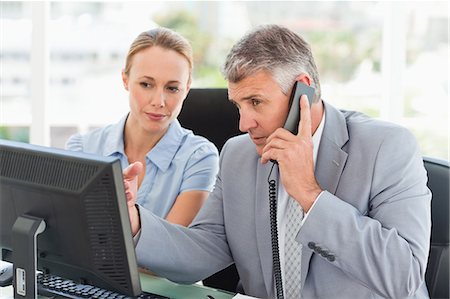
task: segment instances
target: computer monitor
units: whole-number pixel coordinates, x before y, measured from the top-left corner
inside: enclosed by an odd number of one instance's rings
[[[3,255],[3,259],[14,263],[14,259],[12,230],[16,220],[25,215],[45,220],[45,230],[37,236],[37,269],[47,274],[54,274],[80,283],[89,284],[121,293],[128,296],[136,296],[141,293],[141,289],[124,188],[121,166],[119,160],[109,157],[104,157],[11,141],[0,140],[0,245]]]

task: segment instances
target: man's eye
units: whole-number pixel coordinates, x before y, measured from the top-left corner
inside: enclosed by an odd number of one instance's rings
[[[253,106],[256,106],[260,104],[261,102],[261,101],[256,99],[252,99],[251,102]]]
[[[143,88],[147,88],[151,87],[151,84],[146,82],[140,82],[140,86],[145,87]]]

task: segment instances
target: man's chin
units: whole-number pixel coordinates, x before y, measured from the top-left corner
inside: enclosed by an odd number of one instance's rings
[[[255,139],[251,138],[252,141],[255,146],[256,151],[259,156],[261,156],[263,151],[264,145],[265,147],[265,141],[264,143],[265,139],[264,141],[260,139]]]
[[[255,148],[258,155],[259,156],[261,157],[262,155],[263,146],[257,145],[255,145]]]

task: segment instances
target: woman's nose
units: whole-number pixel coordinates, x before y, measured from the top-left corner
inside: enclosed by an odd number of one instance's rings
[[[161,108],[165,106],[165,96],[163,92],[159,90],[157,90],[151,97],[151,106],[159,108]]]

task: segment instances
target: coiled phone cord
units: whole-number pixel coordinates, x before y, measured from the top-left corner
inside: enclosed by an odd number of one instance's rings
[[[278,241],[277,218],[277,191],[276,182],[274,179],[270,179],[273,169],[276,163],[273,164],[268,177],[269,191],[269,205],[270,221],[271,237],[272,253],[274,274],[276,293],[276,299],[284,299],[281,271],[279,249]]]

